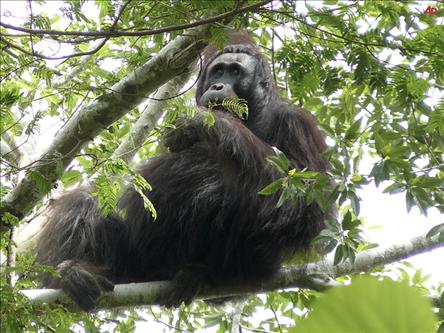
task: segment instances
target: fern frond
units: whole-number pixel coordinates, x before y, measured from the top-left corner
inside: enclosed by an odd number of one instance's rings
[[[245,120],[248,118],[248,108],[247,101],[243,99],[240,99],[236,97],[227,97],[229,98],[225,98],[222,102],[222,106],[228,111],[234,114],[239,118]]]

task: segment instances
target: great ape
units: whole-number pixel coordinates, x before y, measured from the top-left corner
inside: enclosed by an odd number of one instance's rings
[[[125,212],[124,221],[116,216],[102,216],[95,199],[85,190],[76,190],[53,202],[52,220],[45,226],[37,250],[38,262],[57,266],[62,278],[46,278],[43,286],[63,289],[85,310],[92,309],[103,291],[113,290],[113,283],[172,280],[172,288],[159,303],[169,306],[177,306],[183,301],[189,303],[203,284],[217,286],[225,283],[252,284],[268,277],[297,250],[304,249],[323,227],[323,221],[332,211],[323,212],[315,203],[307,205],[303,199],[276,207],[278,195],[262,196],[257,193],[279,176],[265,158],[274,154],[274,146],[285,154],[296,169],[307,169],[325,173],[329,164],[321,155],[326,147],[314,117],[305,110],[291,107],[280,98],[272,81],[269,65],[250,39],[241,33],[232,33],[228,45],[221,51],[211,47],[204,56],[203,70],[197,86],[196,99],[198,106],[205,108],[211,103],[233,96],[247,100],[249,112],[247,120],[243,120],[224,110],[214,110],[215,124],[210,127],[203,124],[201,111],[194,118],[183,123],[164,139],[169,152],[149,161],[139,169],[154,189],[147,194],[157,209],[158,219],[154,222],[145,208],[140,195],[130,189],[121,199],[119,205]]]

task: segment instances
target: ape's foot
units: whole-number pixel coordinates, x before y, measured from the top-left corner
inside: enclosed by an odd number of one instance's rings
[[[67,260],[58,265],[58,269],[61,275],[60,285],[63,291],[67,293],[79,306],[83,311],[90,311],[95,307],[97,302],[103,294],[105,292],[114,290],[114,284],[103,276],[90,271],[82,263],[70,260]]]
[[[183,303],[186,305],[192,304],[191,303],[201,289],[205,282],[205,273],[201,270],[196,270],[195,268],[187,267],[178,271],[171,282],[171,286],[164,292],[163,292],[158,301],[159,305],[162,305],[168,307],[179,307]]]

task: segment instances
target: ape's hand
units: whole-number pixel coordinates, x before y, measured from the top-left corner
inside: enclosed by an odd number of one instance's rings
[[[192,146],[195,142],[199,141],[199,136],[196,130],[195,120],[184,116],[180,116],[174,123],[174,129],[168,129],[164,135],[163,140],[166,147],[168,147],[171,152],[178,152]]]
[[[199,110],[193,118],[181,117],[175,121],[175,128],[166,132],[164,136],[164,142],[171,152],[179,152],[185,149],[190,148],[196,143],[199,142],[209,145],[211,145],[213,149],[221,140],[231,136],[232,132],[236,131],[236,127],[243,126],[240,120],[231,114],[221,111],[216,111],[210,112],[209,109],[201,108]]]

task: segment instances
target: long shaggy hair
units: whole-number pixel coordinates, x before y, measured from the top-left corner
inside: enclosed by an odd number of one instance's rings
[[[323,221],[333,215],[333,208],[323,212],[314,202],[308,206],[303,197],[296,202],[286,202],[277,209],[279,194],[264,196],[257,194],[262,188],[281,177],[265,159],[274,153],[273,146],[286,154],[292,167],[326,173],[330,165],[322,155],[326,147],[322,133],[318,129],[315,118],[304,109],[294,108],[280,98],[275,88],[268,63],[249,37],[242,33],[233,33],[227,46],[222,49],[209,48],[204,55],[203,73],[197,86],[196,98],[198,102],[204,91],[208,65],[223,53],[244,53],[256,58],[255,81],[250,90],[249,118],[243,121],[226,112],[214,111],[215,125],[209,128],[196,118],[165,140],[170,151],[141,165],[139,171],[154,189],[147,194],[159,213],[155,222],[145,208],[140,195],[133,190],[128,190],[120,200],[119,207],[125,211],[124,221],[116,216],[102,216],[95,199],[84,189],[74,190],[52,204],[52,219],[45,227],[37,247],[37,257],[40,262],[56,266],[67,260],[72,260],[89,272],[101,275],[116,283],[173,279],[179,289],[195,288],[190,281],[201,281],[215,285],[231,282],[240,283],[253,283],[269,276],[288,258],[298,250],[305,249],[323,227]],[[183,270],[192,271],[196,278],[179,279]],[[43,282],[47,286],[58,286],[58,279],[48,278]],[[73,295],[77,291],[69,290]]]

